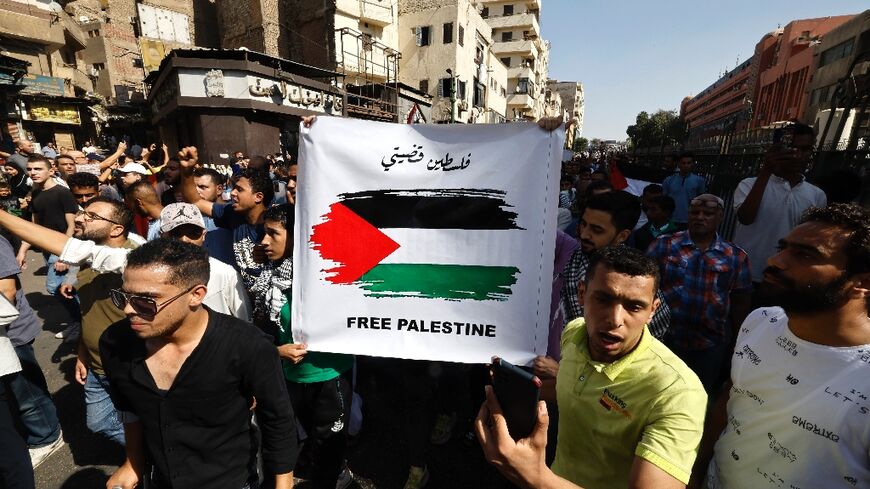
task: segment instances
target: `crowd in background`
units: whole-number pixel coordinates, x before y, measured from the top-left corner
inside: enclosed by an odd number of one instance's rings
[[[529,368],[542,382],[538,424],[528,439],[517,442],[510,435],[484,366],[391,359],[390,368],[400,388],[398,428],[409,460],[405,489],[430,485],[427,447],[458,438],[481,445],[485,457],[510,483],[523,487],[760,487],[759,480],[791,487],[859,487],[870,482],[868,414],[870,331],[866,302],[870,291],[870,212],[855,203],[836,203],[803,176],[812,158],[814,130],[797,124],[790,126],[788,143],[771,146],[757,175],[741,181],[732,196],[710,194],[691,153],[680,154],[672,174],[632,192],[626,179],[604,164],[561,179],[548,348]],[[33,487],[32,470],[64,443],[55,407],[31,345],[42,328],[22,292],[18,275],[28,262],[28,250],[40,250],[47,268],[45,288],[64,308],[69,319],[58,339],[78,345],[75,378],[83,386],[87,428],[125,447],[126,459],[105,487],[156,487],[287,488],[301,476],[316,488],[345,488],[354,483],[346,446],[362,423],[356,377],[372,375],[365,357],[311,351],[292,340],[291,304],[297,163],[290,155],[247,156],[235,152],[225,165],[200,161],[196,147],[169,148],[161,144],[135,145],[122,141],[106,155],[89,143],[79,150],[46,145],[38,151],[25,139],[6,158],[0,185],[0,290],[19,313],[6,332],[15,358],[2,361],[1,445],[11,449],[0,466],[7,487]],[[733,240],[720,235],[720,226],[729,211],[738,217]],[[538,125],[552,131],[559,123],[545,120]]]

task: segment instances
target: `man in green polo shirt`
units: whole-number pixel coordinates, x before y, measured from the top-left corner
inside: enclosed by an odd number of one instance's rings
[[[487,459],[514,483],[527,488],[580,488],[590,489],[639,488],[659,489],[686,488],[702,433],[707,396],[697,376],[675,355],[649,333],[646,324],[659,304],[655,296],[658,283],[658,266],[636,249],[620,246],[603,249],[591,260],[585,282],[580,285],[578,293],[586,315],[567,324],[562,337],[562,358],[555,384],[545,382],[542,397],[552,398],[554,389],[560,416],[556,457],[551,469],[545,463],[548,418],[545,402],[539,402],[537,426],[529,438],[515,441],[509,435],[506,422],[491,387],[487,387],[487,398],[476,420],[476,430]]]

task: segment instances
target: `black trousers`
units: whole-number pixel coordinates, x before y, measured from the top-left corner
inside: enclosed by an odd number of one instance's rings
[[[349,371],[336,378],[328,381],[308,383],[287,382],[287,387],[294,412],[308,436],[305,442],[312,463],[311,472],[312,487],[319,489],[334,489],[342,468],[347,442],[347,433],[351,408],[352,392]]]
[[[27,446],[24,440],[16,429],[12,412],[6,396],[6,381],[0,382],[0,446],[3,452],[0,456],[0,481],[5,489],[31,489],[35,488],[34,476]]]

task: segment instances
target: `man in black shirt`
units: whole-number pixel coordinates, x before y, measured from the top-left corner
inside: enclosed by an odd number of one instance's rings
[[[254,326],[232,317],[213,312],[202,305],[209,276],[208,254],[203,248],[169,238],[159,238],[129,253],[121,290],[112,290],[112,299],[128,318],[107,328],[100,341],[101,359],[113,390],[111,395],[125,426],[127,460],[109,479],[105,487],[131,488],[141,483],[146,458],[153,467],[150,488],[163,489],[195,488],[238,489],[258,486],[254,465],[257,446],[251,442],[250,409],[256,398],[256,413],[262,439],[262,456],[265,473],[275,475],[275,489],[291,488],[297,448],[293,410],[283,380],[280,362],[273,344]]]
[[[43,156],[34,154],[27,160],[27,171],[34,185],[31,207],[33,222],[50,229],[72,236],[74,229],[74,221],[79,208],[75,199],[68,188],[58,184],[54,178],[54,170],[50,161]],[[62,296],[58,291],[69,269],[68,265],[59,261],[57,255],[43,253],[47,265],[46,280],[46,292],[56,297],[67,311],[71,324],[70,335],[76,336],[81,315],[77,302]],[[17,254],[18,263],[22,269],[26,269],[26,255],[31,245],[23,240]]]

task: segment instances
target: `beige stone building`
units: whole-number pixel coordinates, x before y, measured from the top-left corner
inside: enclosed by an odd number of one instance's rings
[[[547,80],[547,93],[552,101],[558,99],[559,103],[559,110],[555,111],[552,115],[562,115],[566,123],[566,148],[572,148],[575,139],[582,135],[584,107],[584,95],[582,83],[570,81]]]
[[[469,0],[399,0],[399,49],[402,54],[399,73],[401,81],[432,97],[432,122],[490,123],[503,122],[506,116],[507,104],[507,69],[493,52],[492,30],[480,14],[480,2]]]
[[[5,146],[10,140],[24,136],[41,145],[56,140],[58,145],[75,146],[94,132],[89,108],[94,102],[88,99],[93,89],[93,75],[82,61],[81,54],[86,46],[87,36],[71,16],[62,10],[58,4],[15,0],[0,0],[0,104],[1,140]]]
[[[95,76],[95,93],[101,99],[104,110],[98,111],[97,116],[103,127],[118,136],[131,133],[144,137],[144,131],[147,124],[143,111],[146,95],[144,79],[149,72],[157,70],[165,55],[175,48],[183,48],[195,46],[216,47],[215,6],[207,0],[76,0],[67,3],[65,9],[80,25],[87,37],[87,47],[80,53],[87,70]]]
[[[481,0],[481,14],[492,29],[493,52],[508,69],[507,96],[507,118],[513,120],[534,120],[546,115],[546,86],[549,58],[549,43],[542,39],[540,27],[541,0]]]

